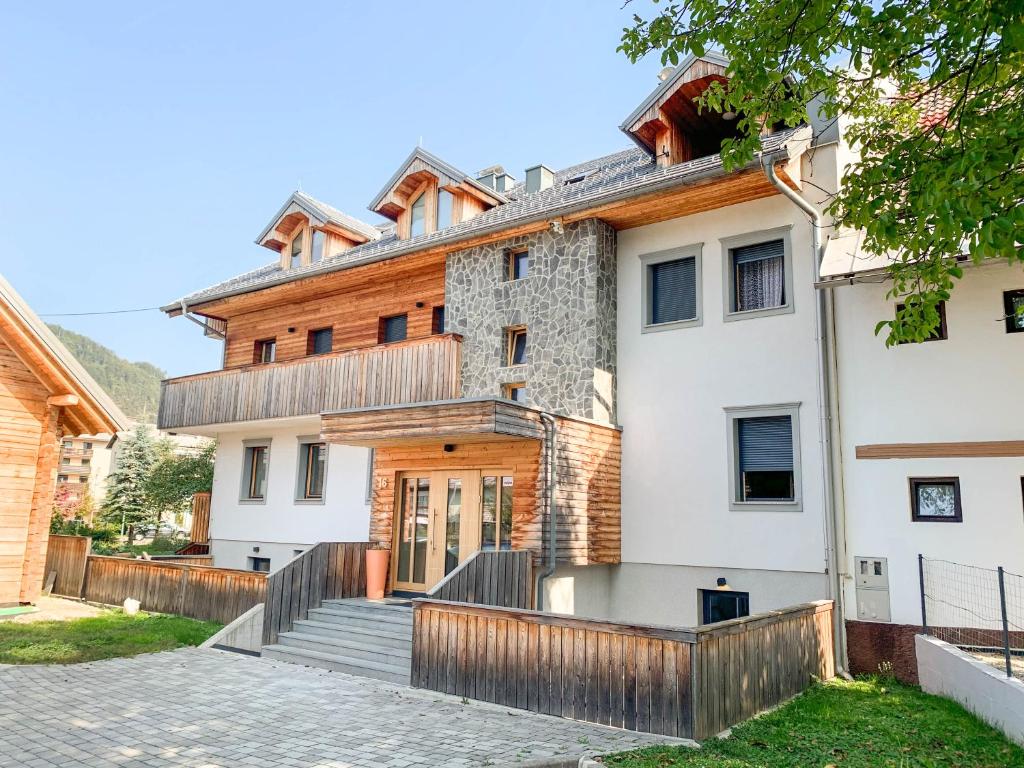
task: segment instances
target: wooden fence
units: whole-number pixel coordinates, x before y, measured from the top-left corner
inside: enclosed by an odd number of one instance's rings
[[[56,573],[56,578],[52,592],[59,595],[80,596],[85,576],[87,561],[91,551],[91,538],[82,536],[71,536],[51,534],[48,541],[46,563],[43,576],[45,582],[51,573]]]
[[[472,603],[491,606],[530,609],[534,608],[534,593],[531,552],[521,550],[500,550],[483,552],[479,551],[463,562],[428,593],[431,598],[444,601]]]
[[[127,597],[139,600],[143,610],[181,615],[199,619],[228,623],[265,598],[267,577],[263,573],[181,564],[91,555],[88,560],[82,597],[88,601],[119,606]]]
[[[811,676],[832,677],[832,603],[825,601],[695,629],[626,625],[552,614],[427,599],[415,601],[411,681],[414,686],[518,708],[634,730],[698,739],[710,737],[760,710],[776,705],[810,684]]]
[[[291,630],[294,622],[306,618],[309,610],[320,607],[324,600],[366,596],[365,552],[368,546],[367,542],[321,542],[292,560],[282,568],[269,576],[267,582],[263,629],[263,645],[275,644],[279,634]]]

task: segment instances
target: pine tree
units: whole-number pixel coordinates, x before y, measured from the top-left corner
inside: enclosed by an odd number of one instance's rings
[[[125,441],[118,455],[115,470],[110,476],[105,499],[102,506],[102,520],[120,525],[122,536],[127,532],[129,546],[134,542],[136,528],[141,524],[155,521],[157,510],[150,504],[146,489],[148,477],[157,459],[156,445],[149,431],[141,424]]]

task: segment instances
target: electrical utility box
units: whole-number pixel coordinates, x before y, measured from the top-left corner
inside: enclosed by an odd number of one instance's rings
[[[891,615],[890,609],[889,578],[887,559],[880,557],[867,557],[857,556],[855,561],[856,596],[857,600],[857,615],[859,620],[886,622],[890,621]]]

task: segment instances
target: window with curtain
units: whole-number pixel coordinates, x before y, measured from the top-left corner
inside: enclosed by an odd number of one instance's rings
[[[436,229],[439,231],[450,226],[453,222],[454,196],[446,190],[441,189],[438,191],[437,204],[437,225]]]
[[[741,418],[736,419],[736,434],[739,482],[737,486],[737,501],[795,501],[794,461],[792,417],[787,415]]]
[[[426,198],[425,194],[421,194],[413,203],[410,210],[410,237],[424,234],[426,225],[425,212],[425,206]]]
[[[649,291],[647,324],[653,325],[690,320],[697,318],[696,258],[692,257],[650,264],[647,266]]]
[[[787,299],[785,292],[785,247],[782,238],[763,243],[735,248],[730,251],[733,270],[733,293],[731,311],[742,312],[785,306]]]

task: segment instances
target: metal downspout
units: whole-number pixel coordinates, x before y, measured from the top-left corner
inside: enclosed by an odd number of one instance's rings
[[[557,553],[557,509],[554,490],[557,482],[557,463],[555,455],[555,440],[557,433],[557,425],[553,415],[546,413],[540,413],[545,429],[545,494],[547,513],[547,561],[536,582],[535,603],[537,611],[544,611],[544,583],[555,572]]]
[[[832,326],[833,312],[833,296],[831,286],[817,290],[815,321],[815,338],[817,349],[817,396],[819,440],[822,456],[822,480],[824,488],[823,500],[826,525],[826,561],[830,576],[829,585],[835,608],[833,615],[834,648],[837,666],[846,668],[846,641],[844,621],[843,578],[839,568],[838,543],[842,531],[837,519],[837,506],[835,502],[835,471],[832,447],[833,420],[832,415],[830,363],[831,359],[830,346],[827,336],[827,329]],[[811,218],[813,286],[818,282],[823,251],[821,240],[823,213],[779,179],[770,159],[762,157],[761,164],[769,182]]]

